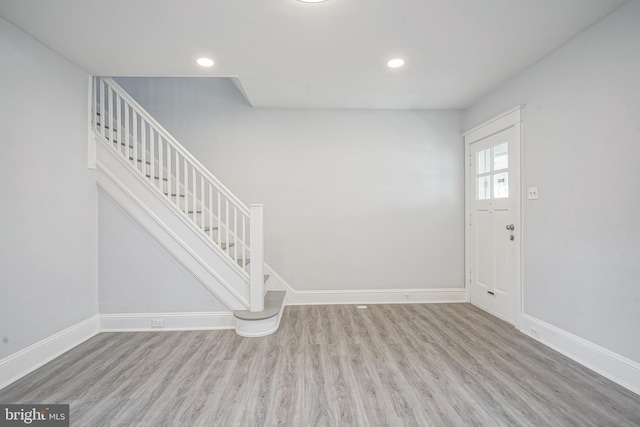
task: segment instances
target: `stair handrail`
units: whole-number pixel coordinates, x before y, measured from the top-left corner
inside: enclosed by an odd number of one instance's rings
[[[119,85],[111,77],[98,77],[108,84],[112,89],[142,117],[151,125],[185,158],[195,166],[201,174],[205,176],[229,198],[245,215],[250,216],[250,208],[242,202],[234,193],[225,186],[205,167],[181,144],[158,122],[134,99]]]

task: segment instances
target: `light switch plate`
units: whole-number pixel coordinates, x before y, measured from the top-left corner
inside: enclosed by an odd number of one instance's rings
[[[538,187],[536,186],[534,187],[529,187],[528,190],[528,199],[531,200],[537,200],[538,198]]]

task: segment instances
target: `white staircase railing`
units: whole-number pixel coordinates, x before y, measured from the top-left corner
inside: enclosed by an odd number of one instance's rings
[[[263,205],[252,205],[250,210],[196,159],[126,92],[112,79],[104,77],[95,77],[93,81],[93,126],[96,133],[101,136],[125,159],[127,163],[152,183],[173,205],[205,234],[237,267],[249,282],[249,311],[262,311],[264,302],[263,255]]]

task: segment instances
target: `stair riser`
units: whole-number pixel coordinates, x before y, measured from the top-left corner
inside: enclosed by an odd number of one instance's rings
[[[153,181],[155,186],[161,188],[163,192],[167,193],[169,188],[171,189],[171,194],[174,196],[178,195],[184,196],[186,193],[183,186],[180,180],[179,186],[174,177],[171,177],[170,188],[169,185],[169,181],[168,176],[164,175],[161,181],[158,171],[155,171]],[[145,175],[148,180],[151,180],[151,175],[148,171]],[[197,194],[196,197],[198,200],[201,194]],[[189,194],[189,199],[193,198]]]
[[[197,225],[200,226],[201,222],[201,218],[205,218],[204,219],[205,226],[210,227],[208,226],[218,227],[218,224],[216,218],[205,210],[203,214],[201,211],[196,211],[195,216],[195,220]],[[247,241],[249,238],[249,226],[248,222],[245,226],[245,237]],[[238,224],[238,239],[242,239],[242,228],[241,224]],[[223,238],[226,236],[227,232],[226,227],[225,229],[224,224],[220,230]],[[194,215],[190,209],[187,213],[188,218],[193,218]],[[233,239],[233,227],[229,230],[229,234]],[[213,231],[216,236],[219,231],[218,229],[214,229]]]
[[[225,235],[221,236],[221,240],[219,242],[217,232],[214,232],[213,241],[217,244],[228,254],[233,257],[237,259],[249,259],[249,252],[243,246],[239,240],[236,245],[231,234],[228,244]]]
[[[233,233],[229,232],[229,245],[227,245],[227,237],[226,230],[223,230],[221,234],[217,228],[218,225],[214,218],[208,218],[205,215],[205,226],[203,231],[207,236],[211,236],[213,241],[217,244],[220,244],[225,252],[231,254],[235,253],[238,258],[246,258],[249,256],[246,252],[243,254],[242,244],[238,240],[238,246],[235,245]],[[196,214],[197,227],[201,229],[200,222],[201,214]],[[215,228],[210,232],[207,228],[212,226]],[[188,214],[188,218],[192,218],[192,214]],[[247,240],[248,242],[248,236],[246,236]],[[239,240],[241,236],[238,236]]]
[[[234,246],[232,241],[232,246],[226,249],[225,252],[226,252],[232,256],[235,254],[235,258],[238,259],[247,259],[247,265],[248,263],[249,254],[244,247],[245,251],[244,255],[243,253],[243,248],[241,244],[235,245]],[[243,265],[239,262],[238,263],[239,265]]]
[[[216,228],[218,225],[216,220],[208,215],[203,216],[200,214],[196,214],[194,219],[194,215],[189,212],[185,214],[191,221],[195,221],[195,225],[199,228],[203,229],[204,232],[208,235],[209,233],[208,228],[213,228],[214,237],[216,235]],[[183,208],[181,211],[184,212]],[[202,222],[201,220],[202,217]]]
[[[184,190],[176,185],[175,181],[172,180],[170,187],[168,181],[164,180],[160,181],[160,180],[157,176],[153,181],[154,185],[159,188],[165,193],[171,192],[171,194],[175,195],[180,194],[184,194]],[[148,175],[146,178],[151,181]]]
[[[114,147],[124,155],[125,155],[126,151],[125,150],[126,148],[124,143],[119,143],[114,142]],[[137,159],[141,159],[142,157],[142,150],[140,146],[139,146],[137,150]],[[134,156],[134,150],[133,145],[129,145],[129,156],[132,157]],[[114,141],[118,141],[117,137]]]
[[[195,200],[191,197],[186,197],[172,196],[171,199],[173,203],[177,205],[180,210],[185,210],[185,206],[189,210],[200,210],[202,209],[200,201]]]

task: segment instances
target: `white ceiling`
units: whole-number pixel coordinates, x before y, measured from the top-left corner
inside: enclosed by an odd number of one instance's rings
[[[467,107],[483,95],[522,70],[622,4],[625,0],[332,0],[317,5],[291,0],[0,0],[0,15],[38,40],[93,75],[122,76],[194,76],[237,77],[249,101],[256,107],[400,108],[454,109]],[[208,70],[194,64],[198,56],[210,56],[217,64]],[[387,69],[386,60],[402,56],[407,64],[401,69]]]

